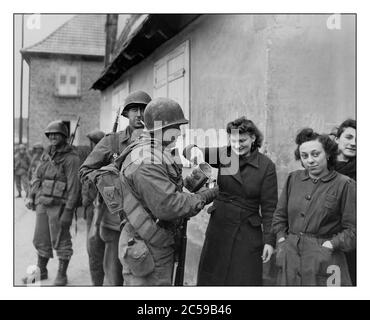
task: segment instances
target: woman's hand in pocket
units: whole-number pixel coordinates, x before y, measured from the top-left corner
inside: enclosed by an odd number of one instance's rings
[[[262,257],[263,263],[265,263],[269,262],[273,253],[274,249],[271,245],[267,244],[265,244],[263,251]]]
[[[321,245],[324,247],[328,249],[333,250],[334,249],[332,244],[331,241],[326,241]]]

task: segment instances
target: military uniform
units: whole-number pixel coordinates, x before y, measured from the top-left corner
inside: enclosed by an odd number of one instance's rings
[[[30,197],[34,197],[36,206],[36,225],[33,242],[39,256],[47,258],[53,258],[53,248],[61,260],[69,260],[73,254],[71,238],[69,229],[62,229],[59,219],[65,211],[72,215],[78,200],[80,188],[78,177],[79,158],[77,154],[71,146],[66,144],[61,146],[54,151],[51,147],[48,147],[40,160],[40,164],[37,169],[34,176],[31,187]],[[56,246],[57,239],[60,234],[59,245]]]
[[[119,190],[123,197],[121,214],[121,219],[127,221],[122,230],[119,245],[119,257],[123,266],[123,275],[126,285],[171,285],[175,254],[175,238],[177,229],[182,223],[184,218],[188,218],[197,214],[204,206],[212,201],[217,194],[217,190],[206,190],[198,194],[182,193],[183,182],[181,161],[178,156],[172,154],[169,150],[174,145],[180,130],[180,125],[188,123],[179,104],[173,100],[165,98],[158,98],[149,102],[144,112],[145,133],[125,150],[115,162],[116,167],[121,169]],[[169,129],[174,129],[172,137],[166,137]],[[117,194],[107,187],[107,194]],[[156,136],[163,133],[162,140],[157,140]],[[116,206],[120,203],[112,203],[109,207]]]
[[[27,153],[22,154],[18,153],[15,158],[14,167],[14,171],[16,186],[18,192],[18,196],[21,196],[22,186],[26,193],[26,198],[28,195],[28,172],[30,165],[30,159]]]
[[[132,140],[136,139],[137,135],[143,130],[135,130],[129,126],[123,131],[121,131],[116,134],[108,134],[98,143],[80,168],[80,178],[83,183],[87,179],[95,183],[95,178],[96,170],[111,163],[115,158],[114,154],[120,154],[128,145]],[[104,259],[103,264],[105,274],[110,285],[123,285],[122,266],[118,258],[118,244],[120,233],[120,220],[118,216],[111,214],[101,199],[100,201],[99,210],[102,210],[102,219],[100,225],[100,230],[99,234],[101,239],[104,243]]]
[[[32,178],[37,167],[40,163],[42,152],[33,152],[36,154],[33,154],[32,158],[28,171],[28,180],[30,184],[32,179]],[[37,148],[43,150],[43,148],[41,144],[36,144],[33,149],[34,150]]]
[[[175,245],[175,233],[183,218],[195,215],[203,208],[206,202],[200,194],[192,194],[182,192],[183,181],[182,176],[182,168],[171,154],[163,148],[160,142],[147,135],[142,135],[138,141],[130,145],[116,161],[118,167],[120,167],[124,177],[124,211],[127,217],[128,221],[123,228],[120,239],[119,248],[119,257],[122,263],[125,285],[139,286],[164,285],[171,285],[174,262]],[[132,212],[141,206],[159,229],[155,231],[155,236],[148,239],[145,233],[134,225],[136,220],[144,220],[142,216],[137,216]],[[146,149],[151,151],[141,153],[140,148]],[[142,155],[137,157],[138,153]]]
[[[95,232],[94,227],[95,222],[93,220],[95,211],[98,210],[97,198],[98,192],[93,182],[88,179],[85,179],[82,184],[81,190],[82,204],[84,211],[84,215],[86,222],[87,238],[86,236],[87,249],[89,260],[89,268],[92,282],[94,286],[102,286],[104,282],[104,271],[103,264],[105,248],[105,244],[101,238],[99,232]],[[88,134],[87,136],[90,140],[92,144],[91,149],[93,148],[93,144],[97,144],[104,136],[103,131],[95,131]],[[86,160],[87,155],[84,160]]]

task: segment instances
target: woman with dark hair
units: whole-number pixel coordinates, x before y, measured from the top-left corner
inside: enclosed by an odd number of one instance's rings
[[[342,174],[346,175],[355,180],[356,180],[356,120],[350,119],[346,119],[339,127],[337,132],[335,141],[337,142],[338,146],[339,153],[337,159],[335,170]]]
[[[298,170],[290,173],[281,194],[274,215],[272,224],[278,240],[276,263],[279,269],[278,278],[278,285],[326,286],[331,285],[339,285],[346,286],[351,285],[347,264],[344,253],[354,249],[356,240],[355,217],[355,182],[351,179],[334,171],[338,151],[337,144],[326,135],[321,135],[308,128],[303,130],[296,136],[296,145],[295,156],[296,160],[300,160],[304,170]]]
[[[275,166],[270,159],[258,151],[263,139],[262,134],[252,121],[243,117],[231,122],[227,125],[229,146],[221,148],[204,148],[204,160],[214,167],[218,169],[218,183],[220,192],[213,205],[208,211],[211,214],[201,255],[198,273],[198,285],[231,285],[258,286],[262,285],[262,264],[270,260],[275,242],[275,236],[270,232],[272,217],[277,201],[277,182]],[[193,144],[185,149],[185,157],[191,159],[195,149]]]
[[[350,119],[346,119],[339,127],[336,136],[335,141],[337,142],[338,146],[339,153],[337,157],[337,162],[335,168],[336,171],[353,179],[356,180],[356,120]],[[357,284],[356,267],[356,250],[346,253],[346,256],[350,274],[353,285],[356,286]]]

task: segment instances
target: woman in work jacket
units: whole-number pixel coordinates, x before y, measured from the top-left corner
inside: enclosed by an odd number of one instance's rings
[[[348,177],[340,174],[334,170],[338,149],[337,144],[326,135],[321,135],[308,128],[301,131],[296,138],[297,147],[295,151],[295,160],[300,160],[304,169],[290,173],[281,194],[273,219],[273,229],[276,233],[278,241],[276,262],[278,269],[278,285],[313,286],[351,285],[347,264],[344,252],[352,251],[355,247],[356,230],[355,225],[355,182]]]

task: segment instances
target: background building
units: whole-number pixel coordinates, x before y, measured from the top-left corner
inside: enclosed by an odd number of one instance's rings
[[[110,127],[117,109],[130,91],[145,90],[153,97],[165,96],[178,100],[190,122],[189,129],[224,129],[229,121],[243,115],[255,121],[264,134],[265,142],[262,151],[269,155],[276,164],[280,191],[288,173],[301,166],[294,159],[294,138],[299,129],[309,126],[320,132],[327,132],[348,117],[355,118],[356,97],[355,34],[356,16],[352,15],[333,16],[321,14],[314,15],[108,15],[106,66],[100,77],[93,83],[93,88],[102,91],[102,104],[100,115],[101,128],[106,129]],[[189,245],[186,276],[188,283],[194,284],[199,256],[209,215],[204,213],[191,220],[189,227]],[[209,144],[218,143],[211,140]]]
[[[86,136],[88,132],[99,128],[100,94],[94,90],[90,90],[93,83],[99,75],[104,66],[105,46],[105,29],[106,15],[76,15],[40,42],[20,51],[29,66],[30,73],[29,85],[28,140],[31,145],[46,138],[43,132],[49,122],[58,119],[63,120],[70,130],[74,130],[78,117],[81,117],[80,124],[75,140],[75,145],[89,144]]]

